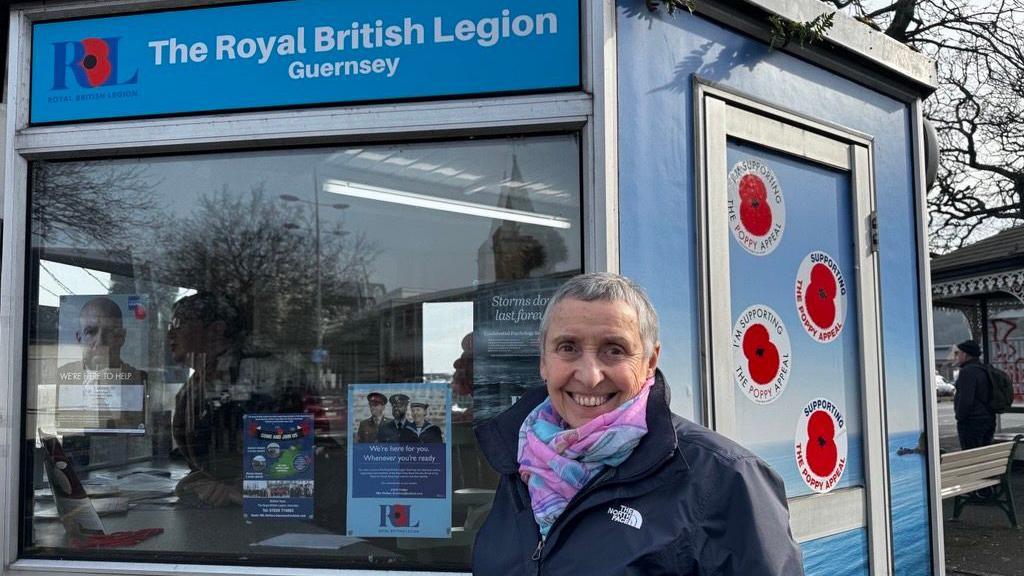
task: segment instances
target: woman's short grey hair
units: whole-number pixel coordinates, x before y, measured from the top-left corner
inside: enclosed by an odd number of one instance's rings
[[[557,304],[566,299],[573,299],[588,302],[596,301],[623,302],[634,311],[638,320],[639,335],[643,344],[645,357],[649,358],[653,353],[659,338],[658,316],[655,310],[644,290],[634,282],[622,275],[604,272],[577,275],[566,282],[553,294],[547,305],[541,322],[540,333],[540,346],[543,353],[552,311]]]

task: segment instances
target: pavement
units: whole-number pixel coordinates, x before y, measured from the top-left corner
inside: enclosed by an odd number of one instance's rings
[[[953,499],[943,501],[946,576],[1024,576],[1024,529],[1013,529],[1004,513],[996,507],[966,506],[959,520],[952,520]],[[942,401],[939,406],[940,447],[944,450],[958,450],[959,446],[956,438],[955,423],[952,416],[952,402]],[[1024,462],[1018,461],[1012,473],[1012,488],[1016,501],[1016,509],[1020,525],[1024,527]],[[1018,422],[1013,422],[1013,427],[1017,429]]]

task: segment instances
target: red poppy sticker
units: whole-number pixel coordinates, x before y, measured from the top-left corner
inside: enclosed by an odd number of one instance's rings
[[[82,40],[83,54],[81,61],[77,63],[85,73],[89,86],[98,87],[108,80],[112,72],[113,68],[110,58],[110,47],[106,41],[98,38],[87,38]]]
[[[755,159],[738,162],[728,173],[728,210],[729,226],[736,241],[748,252],[755,255],[766,255],[772,252],[781,240],[785,227],[786,210],[782,190],[774,173],[765,162]]]
[[[753,305],[743,311],[735,322],[732,335],[734,381],[749,399],[759,404],[768,404],[775,401],[785,390],[791,370],[791,351],[788,333],[778,314],[772,308],[762,305]]]
[[[831,491],[838,485],[846,466],[847,458],[847,432],[843,415],[838,406],[825,398],[818,398],[811,401],[803,408],[796,432],[795,445],[795,458],[797,467],[805,484],[815,492],[824,493]]]
[[[798,316],[804,329],[812,339],[820,343],[827,343],[836,339],[844,327],[847,308],[847,288],[844,277],[837,262],[827,253],[820,251],[813,251],[804,258],[798,270],[795,287],[795,299]]]

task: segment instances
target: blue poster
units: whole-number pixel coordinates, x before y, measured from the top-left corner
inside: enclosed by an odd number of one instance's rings
[[[339,2],[335,0],[291,0],[40,23],[33,25],[31,104],[31,122],[40,123],[334,103],[502,93],[577,88],[580,83],[580,23],[578,0],[518,0],[513,3],[475,0],[364,2]]]
[[[243,463],[243,511],[246,518],[295,518],[312,519],[314,506],[314,417],[308,414],[247,414],[245,418],[245,433]]]
[[[347,519],[348,535],[368,537],[413,537],[446,538],[451,534],[451,394],[447,383],[401,384],[352,384],[348,392],[349,435],[348,450],[348,494]]]

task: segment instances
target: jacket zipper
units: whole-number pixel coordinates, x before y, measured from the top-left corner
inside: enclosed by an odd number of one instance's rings
[[[545,538],[541,538],[532,556],[533,561],[540,561],[545,542]]]
[[[607,468],[604,472],[588,485],[583,488],[569,503],[566,508],[551,527],[549,535],[559,523],[572,508],[574,503],[578,503],[587,495],[600,485],[617,470],[614,468]],[[542,537],[537,546],[531,558],[534,561],[539,563],[542,559],[546,538]]]

